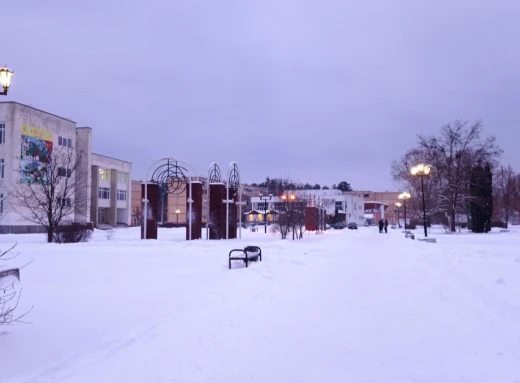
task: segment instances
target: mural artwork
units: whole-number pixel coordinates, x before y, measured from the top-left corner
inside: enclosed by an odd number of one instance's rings
[[[50,162],[53,149],[53,132],[25,125],[22,125],[21,145],[20,166],[20,183],[41,183],[45,182],[45,169]]]

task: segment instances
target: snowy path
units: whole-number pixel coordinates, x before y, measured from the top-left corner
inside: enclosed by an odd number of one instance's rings
[[[0,383],[90,382],[356,382],[520,382],[520,307],[518,275],[520,263],[508,249],[497,255],[498,239],[490,238],[494,245],[475,258],[469,256],[468,246],[458,246],[468,238],[448,238],[435,245],[406,240],[396,232],[381,236],[372,230],[334,232],[295,242],[257,236],[264,250],[265,261],[248,269],[226,270],[225,255],[230,243],[170,243],[164,248],[157,244],[147,259],[142,254],[149,244],[122,247],[103,245],[97,258],[83,256],[74,263],[58,254],[45,262],[41,257],[25,278],[35,277],[38,281],[25,283],[26,289],[39,288],[26,295],[40,302],[31,326],[19,326],[1,342],[8,347],[7,358],[1,361]],[[59,313],[41,313],[43,303],[49,311],[62,309]],[[77,273],[76,277],[62,277],[65,270]],[[171,245],[180,251],[173,258]],[[44,294],[52,294],[52,301],[44,299]]]

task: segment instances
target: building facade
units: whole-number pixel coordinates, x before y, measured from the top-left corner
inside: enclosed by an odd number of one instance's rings
[[[366,191],[358,190],[359,191],[345,192],[345,193],[363,198],[367,202],[365,205],[365,212],[367,221],[371,224],[376,224],[381,219],[387,219],[390,223],[395,224],[397,223],[398,219],[403,220],[403,213],[402,208],[398,209],[394,203],[399,202],[398,195],[399,197],[400,192],[391,192],[387,191],[383,192]]]
[[[32,184],[41,172],[35,171],[34,167],[44,168],[59,156],[70,158],[74,169],[66,168],[59,168],[58,176],[73,177],[76,186],[72,196],[74,200],[74,212],[63,219],[78,222],[97,222],[97,214],[93,214],[92,207],[101,205],[108,209],[107,220],[110,224],[124,223],[130,224],[129,198],[130,182],[125,185],[116,185],[114,200],[100,202],[98,190],[92,190],[96,178],[94,174],[99,174],[100,164],[111,171],[126,173],[129,181],[131,172],[131,163],[113,159],[107,163],[103,156],[92,154],[92,128],[78,128],[74,121],[25,105],[14,102],[0,102],[0,231],[16,233],[42,232],[42,226],[26,218],[28,211],[12,196],[20,183]],[[118,200],[118,195],[122,198],[123,193],[118,194],[116,190],[126,190],[127,203]],[[70,204],[70,200],[62,203]],[[81,205],[76,201],[84,201]]]
[[[308,189],[310,190],[290,190],[286,191],[287,196],[293,194],[295,197],[294,201],[288,203],[302,203],[306,206],[322,206],[329,218],[334,218],[336,222],[354,222],[359,225],[363,225],[365,221],[364,216],[364,199],[354,195],[347,195],[336,189],[322,190]],[[280,196],[272,196],[270,200],[264,200],[259,196],[251,197],[252,206],[251,210],[246,212],[245,221],[249,223],[258,223],[265,222],[265,217],[267,214],[267,222],[275,221],[277,212],[285,202]]]

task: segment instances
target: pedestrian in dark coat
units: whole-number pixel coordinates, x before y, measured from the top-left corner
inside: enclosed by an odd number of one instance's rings
[[[388,222],[385,218],[384,223],[384,227],[385,233],[388,233]]]
[[[380,219],[379,222],[379,233],[382,233],[383,231],[384,226],[384,222],[383,219]]]

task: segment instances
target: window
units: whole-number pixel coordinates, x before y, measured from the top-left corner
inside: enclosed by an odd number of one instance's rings
[[[4,172],[5,174],[4,170],[5,166],[4,159],[0,159],[0,179],[3,179],[4,177]]]
[[[98,198],[101,199],[110,199],[110,189],[108,188],[103,187],[99,187],[98,190]]]
[[[125,190],[117,190],[117,200],[120,201],[126,201],[127,199],[127,191]]]
[[[65,177],[70,178],[72,174],[72,169],[60,168],[62,167],[58,168],[58,176],[63,177]]]
[[[343,207],[343,202],[341,201],[336,201],[335,204],[335,208],[340,209],[340,211]]]
[[[267,210],[268,208],[268,203],[266,202],[261,202],[257,203],[257,209],[260,210]]]
[[[3,194],[0,194],[0,214],[3,214],[4,206],[4,198]]]
[[[206,206],[202,206],[202,210],[204,211],[209,210],[207,208],[209,207]]]
[[[59,136],[58,141],[58,145],[63,147],[72,148],[72,139],[68,139],[61,136]]]
[[[100,180],[110,181],[110,173],[109,169],[99,169],[100,176]]]
[[[6,136],[5,128],[5,124],[4,122],[0,122],[0,144],[4,144],[5,142],[5,134]]]
[[[118,183],[123,184],[127,184],[128,182],[128,174],[126,173],[118,172]]]
[[[57,200],[59,206],[66,207],[71,207],[71,202],[70,198],[63,198],[59,197]]]

